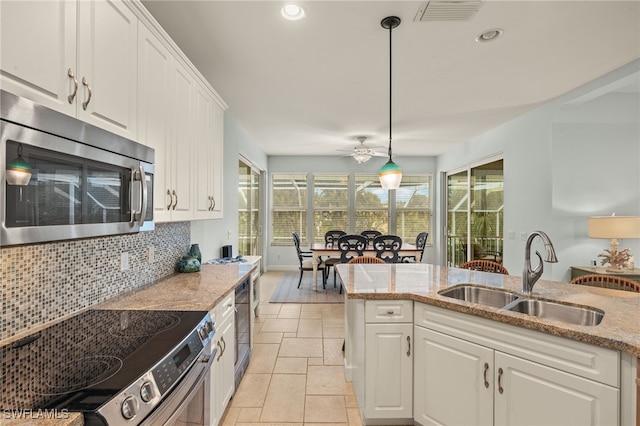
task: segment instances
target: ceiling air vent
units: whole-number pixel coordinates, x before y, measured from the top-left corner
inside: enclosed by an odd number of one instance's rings
[[[469,20],[477,11],[481,4],[481,0],[432,0],[422,4],[414,20],[415,21],[441,21],[464,20]]]

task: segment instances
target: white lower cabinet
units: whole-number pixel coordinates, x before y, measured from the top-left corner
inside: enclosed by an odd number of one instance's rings
[[[619,353],[614,351],[441,309],[416,303],[415,312],[414,419],[419,425],[616,425],[620,424]]]
[[[493,376],[494,350],[421,327],[416,326],[414,330],[415,359],[414,374],[414,420],[423,425],[493,425]]]
[[[412,366],[413,362],[411,342],[412,338],[412,324],[367,324],[365,338],[366,342],[365,373],[365,418],[370,419],[399,419],[412,417]]]
[[[346,357],[346,366],[352,373],[351,379],[362,419],[364,424],[411,424],[413,415],[412,401],[413,375],[413,329],[412,318],[413,302],[392,300],[347,300],[349,307],[347,322]]]
[[[503,353],[496,352],[495,357],[496,370],[494,387],[495,401],[495,425],[553,425],[615,425],[620,424],[618,416],[619,393],[618,389]]]
[[[217,351],[211,371],[211,379],[209,383],[209,419],[207,423],[212,426],[218,425],[231,398],[235,391],[235,377],[234,373],[235,355],[235,323],[234,312],[235,308],[234,293],[232,292],[210,312],[216,331],[211,344]]]

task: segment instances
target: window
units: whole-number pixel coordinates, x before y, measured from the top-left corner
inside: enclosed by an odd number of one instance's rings
[[[431,241],[432,205],[431,189],[432,175],[404,175],[399,190],[387,191],[381,187],[378,176],[374,174],[320,173],[312,175],[298,174],[274,173],[272,177],[272,245],[292,245],[291,231],[300,234],[301,244],[324,243],[324,235],[328,230],[339,229],[349,233],[358,233],[370,229],[377,230],[385,234],[399,235],[404,241],[413,244],[418,234],[422,232],[430,233],[427,242]],[[307,187],[311,192],[308,198]]]
[[[419,233],[424,232],[429,232],[432,218],[430,189],[431,185],[431,176],[407,176],[403,177],[400,187],[396,192],[396,229],[395,234],[400,236],[405,241],[414,243]]]
[[[355,182],[355,232],[359,233],[365,230],[378,230],[384,234],[389,233],[389,192],[382,188],[377,175],[356,175]]]
[[[447,249],[448,265],[453,266],[458,266],[468,260],[477,259],[485,259],[502,263],[503,253],[504,193],[503,159],[476,166],[448,175],[447,180],[448,191],[447,206],[448,211],[447,218]]]
[[[272,174],[272,236],[271,245],[293,245],[291,232],[297,232],[300,237],[302,244],[307,244],[307,174]]]
[[[260,171],[255,168],[246,161],[240,160],[239,163],[239,241],[238,254],[243,256],[256,255],[260,255],[260,211],[259,207],[260,199]]]
[[[319,243],[324,243],[324,236],[327,231],[335,229],[344,230],[349,230],[349,174],[315,174],[314,179],[313,210],[313,241]]]

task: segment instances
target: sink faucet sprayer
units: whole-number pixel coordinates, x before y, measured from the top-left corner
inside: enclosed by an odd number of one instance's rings
[[[525,265],[523,273],[522,291],[526,294],[531,294],[534,285],[543,273],[543,261],[542,257],[538,251],[535,252],[539,259],[539,263],[533,271],[531,268],[531,262],[530,255],[532,242],[538,235],[544,242],[546,253],[545,262],[556,263],[557,259],[553,245],[547,234],[541,231],[534,231],[528,237],[525,248]]]

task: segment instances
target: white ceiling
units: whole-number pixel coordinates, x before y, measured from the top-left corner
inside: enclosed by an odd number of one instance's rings
[[[143,3],[228,104],[232,115],[268,155],[336,155],[338,149],[349,149],[356,145],[356,136],[365,135],[373,145],[387,145],[389,128],[389,33],[379,25],[382,17],[398,15],[403,21],[393,32],[393,150],[396,155],[437,155],[539,105],[640,57],[640,0],[619,1],[518,1],[484,0],[473,17],[466,21],[413,21],[425,1],[300,1],[308,16],[300,21],[285,21],[279,13],[284,1],[169,1],[150,0]],[[474,38],[492,27],[504,30],[502,37],[489,43],[477,43]]]

